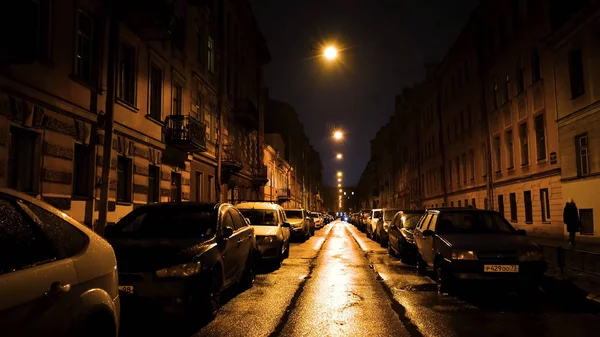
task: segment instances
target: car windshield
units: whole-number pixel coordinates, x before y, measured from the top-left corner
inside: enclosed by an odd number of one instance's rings
[[[268,210],[246,209],[239,209],[245,217],[249,219],[252,226],[278,226],[277,218],[277,214],[275,210]]]
[[[381,218],[382,212],[383,211],[377,211],[373,212],[373,218]]]
[[[212,210],[198,209],[191,207],[149,207],[147,210],[136,213],[132,213],[117,224],[116,230],[116,234],[121,237],[144,238],[167,238],[171,239],[180,238],[209,237],[215,234],[217,224],[216,211]]]
[[[389,210],[385,210],[384,213],[384,220],[387,221],[392,221],[392,220],[394,216],[399,210],[395,209],[391,209]]]
[[[286,210],[285,213],[287,217],[287,218],[294,219],[301,219],[303,218],[302,213],[304,213],[300,210]]]
[[[402,217],[403,228],[408,229],[414,229],[422,215],[420,214],[404,214]]]
[[[499,214],[488,212],[456,212],[454,213],[441,213],[438,218],[435,229],[436,233],[441,234],[515,234],[516,230],[501,216]]]

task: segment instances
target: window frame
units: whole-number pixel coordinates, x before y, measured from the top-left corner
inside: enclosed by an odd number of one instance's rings
[[[132,44],[127,42],[121,41],[119,45],[117,68],[117,88],[116,92],[117,100],[131,106],[136,107],[137,105],[137,82],[138,52],[136,47]],[[132,58],[129,60],[124,59],[125,55]],[[130,69],[123,69],[129,65]]]
[[[525,217],[525,223],[528,224],[532,224],[533,222],[533,213],[532,198],[532,194],[530,190],[528,190],[523,192],[524,199]]]
[[[148,70],[149,74],[148,89],[148,112],[147,116],[159,122],[163,122],[164,100],[164,89],[165,71],[164,67],[155,62],[150,61]],[[160,72],[160,87],[159,85],[160,93],[154,93],[154,86],[153,86],[155,77],[153,73],[154,68]],[[159,111],[154,111],[153,107],[157,107]],[[155,102],[156,99],[159,102]]]
[[[89,146],[75,141],[73,151],[73,167],[72,190],[72,196],[75,198],[88,198],[93,197],[94,185],[93,187],[94,178],[94,157],[93,149],[88,149]],[[78,178],[79,174],[78,166],[84,164],[85,164],[83,181],[79,182]],[[83,158],[78,158],[78,148],[84,152]]]
[[[590,160],[589,141],[589,137],[587,131],[586,133],[580,134],[575,136],[575,146],[576,152],[575,150],[577,173],[577,177],[584,177],[590,175]],[[586,145],[582,147],[582,140],[586,139]],[[584,162],[587,169],[584,173]],[[585,150],[586,154],[584,156],[583,153]]]
[[[536,141],[536,157],[538,162],[547,160],[547,152],[546,135],[545,114],[543,113],[535,116],[534,121]],[[540,130],[539,125],[543,128]],[[541,124],[537,122],[541,120]]]
[[[576,99],[586,94],[585,85],[585,76],[584,61],[583,52],[581,48],[575,48],[570,50],[568,56],[569,86],[570,84],[571,100]]]
[[[518,222],[518,209],[517,211],[518,204],[515,192],[509,194],[510,208],[510,217],[511,215],[510,221],[515,223]]]
[[[117,203],[129,204],[133,202],[133,162],[132,158],[122,155],[117,155],[117,194],[116,199]],[[123,160],[125,167],[123,171],[123,179],[119,176],[120,165]],[[119,186],[123,180],[123,186],[125,195],[119,196],[119,190],[120,190]]]
[[[541,188],[540,191],[540,198],[541,208],[542,222],[550,222],[551,218],[550,205],[550,198],[549,189],[547,188]]]
[[[505,143],[507,150],[507,170],[511,170],[514,169],[514,137],[512,129],[505,131]]]
[[[158,165],[149,164],[148,173],[148,184],[147,203],[160,202],[161,194],[160,189],[161,173],[160,166]],[[153,171],[155,168],[156,172],[156,177],[152,177]],[[151,195],[150,190],[152,189],[155,195]],[[157,198],[150,198],[154,196]]]

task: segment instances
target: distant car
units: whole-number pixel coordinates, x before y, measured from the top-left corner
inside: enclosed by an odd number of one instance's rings
[[[368,224],[370,221],[369,216],[370,218],[371,212],[370,210],[362,210],[359,214],[359,218],[357,222],[357,226],[360,231],[366,232],[367,230]]]
[[[424,220],[419,222],[414,232],[415,241],[418,251],[418,269],[420,273],[433,268],[438,283],[444,287],[460,280],[502,280],[510,284],[524,285],[529,289],[537,289],[546,269],[546,263],[539,248],[525,236],[525,230],[517,230],[498,212],[465,208],[428,209]]]
[[[414,241],[413,232],[418,223],[423,217],[425,211],[421,210],[404,210],[396,213],[390,224],[388,234],[388,252],[392,255],[397,254],[402,260],[416,256],[417,249]]]
[[[107,241],[61,211],[44,202],[10,189],[0,188],[0,330],[2,336],[117,336],[120,323],[120,300],[117,281],[117,264],[113,250]]]
[[[372,209],[370,213],[369,218],[367,222],[367,229],[366,227],[367,237],[368,237],[374,240],[376,239],[375,235],[376,227],[377,223],[382,216],[382,210],[383,209],[380,208],[376,209]]]
[[[261,258],[265,260],[269,260],[274,264],[276,268],[280,267],[283,260],[289,256],[291,230],[291,226],[286,217],[284,209],[279,204],[264,202],[247,202],[235,205],[250,222],[255,231],[256,237],[256,244]]]
[[[313,235],[315,231],[314,222],[310,220],[310,218],[307,213],[305,209],[285,209],[285,213],[288,220],[291,226],[291,233],[292,237],[301,238],[305,240],[309,239]]]
[[[310,215],[313,219],[315,223],[315,227],[318,229],[322,228],[324,225],[324,221],[323,217],[318,214],[320,213],[312,212],[311,211]]]
[[[391,222],[394,217],[401,209],[382,208],[382,214],[383,216],[379,218],[375,226],[375,230],[374,241],[379,242],[382,247],[387,247],[388,241],[388,232]]]
[[[212,319],[216,314],[220,303],[221,292],[232,285],[241,284],[245,287],[251,287],[254,281],[255,243],[254,230],[235,207],[230,204],[185,202],[183,203],[160,203],[145,205],[132,211],[113,226],[108,226],[105,235],[115,250],[119,267],[119,289],[124,303],[144,303],[154,305],[162,311],[181,313],[198,313]]]

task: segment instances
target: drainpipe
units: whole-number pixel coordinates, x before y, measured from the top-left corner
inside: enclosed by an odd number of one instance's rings
[[[109,39],[108,56],[107,79],[107,86],[106,107],[104,127],[104,135],[102,173],[100,188],[100,198],[98,206],[99,212],[98,220],[94,227],[94,231],[100,235],[103,236],[107,221],[109,189],[109,184],[112,156],[112,142],[114,126],[114,112],[115,90],[116,85],[115,80],[115,67],[117,60],[117,55],[119,31],[119,23],[113,12],[113,1],[108,1]]]
[[[226,60],[225,55],[225,45],[224,40],[225,36],[224,32],[223,5],[223,1],[217,1],[218,28],[217,37],[217,44],[218,44],[216,61],[218,66],[218,93],[217,116],[217,125],[218,127],[216,143],[217,170],[215,176],[215,189],[217,196],[217,202],[223,202],[222,190],[222,161],[223,139],[222,140],[223,132],[223,109],[222,107],[225,99],[223,85],[224,87],[224,78],[225,62],[221,62],[221,60]]]

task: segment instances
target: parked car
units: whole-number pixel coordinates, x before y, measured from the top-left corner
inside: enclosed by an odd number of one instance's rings
[[[254,281],[254,259],[255,245],[254,230],[235,207],[230,204],[200,203],[184,202],[186,203],[158,203],[141,206],[128,214],[113,226],[107,227],[105,235],[115,250],[119,267],[119,289],[124,303],[138,303],[154,305],[161,310],[174,313],[182,313],[201,314],[208,318],[215,317],[220,304],[220,295],[223,290],[235,284],[251,287]]]
[[[250,220],[251,226],[255,229],[257,246],[260,257],[265,260],[269,260],[274,264],[276,268],[280,267],[283,260],[289,256],[291,229],[291,225],[287,221],[284,209],[278,204],[266,202],[247,202],[236,205],[243,215]]]
[[[292,237],[301,238],[305,240],[309,239],[313,235],[315,231],[314,222],[308,219],[310,219],[305,209],[286,209],[285,214],[291,226],[291,233]]]
[[[371,214],[371,210],[369,210],[365,209],[360,212],[360,215],[358,221],[358,227],[362,232],[366,232],[368,227],[368,224],[370,220],[369,218]]]
[[[464,279],[511,281],[505,284],[520,283],[530,289],[537,288],[546,268],[546,263],[539,248],[527,238],[524,230],[517,230],[498,212],[465,208],[445,208],[440,209],[428,209],[423,221],[419,222],[414,232],[418,255],[418,271],[422,272],[432,268],[435,272],[435,278],[440,285],[445,286]]]
[[[323,227],[324,225],[324,220],[322,216],[319,216],[319,213],[315,212],[311,212],[310,215],[313,220],[314,220],[316,229],[319,229]]]
[[[421,210],[404,210],[396,213],[391,222],[388,233],[389,238],[388,241],[388,253],[391,255],[397,254],[402,260],[415,256],[417,251],[414,239],[413,232],[418,223],[424,216],[425,211]]]
[[[383,208],[382,211],[382,216],[378,220],[375,227],[374,241],[379,242],[382,247],[387,247],[388,239],[388,232],[391,222],[394,217],[401,209]]]
[[[2,336],[117,336],[120,322],[120,302],[117,280],[117,264],[112,247],[102,238],[61,211],[44,202],[10,189],[0,188],[0,261],[0,329]]]
[[[375,239],[375,235],[376,227],[377,223],[382,216],[382,209],[380,208],[378,209],[372,209],[367,222],[367,229],[366,227],[367,237],[368,237],[372,239]]]

